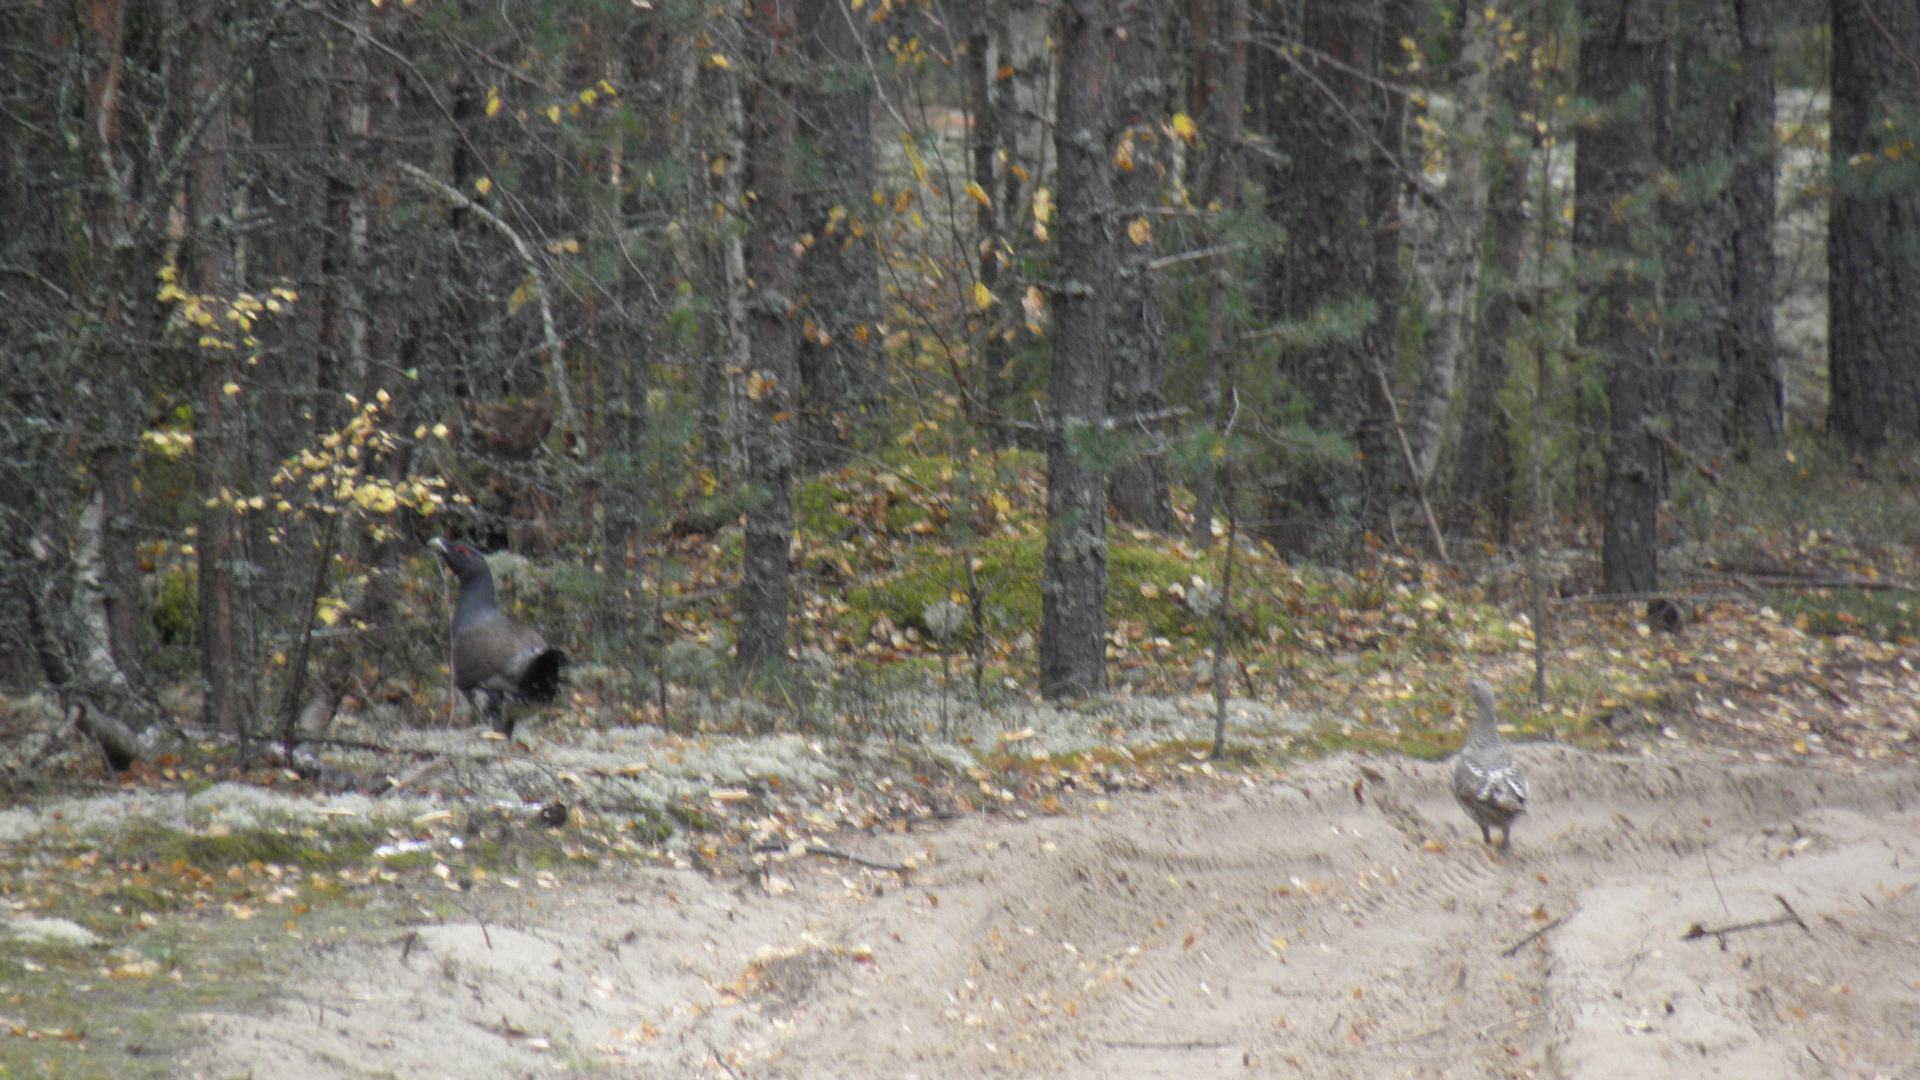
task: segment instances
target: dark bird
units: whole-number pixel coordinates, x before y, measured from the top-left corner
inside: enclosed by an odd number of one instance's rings
[[[497,606],[494,581],[486,560],[468,544],[435,538],[428,543],[459,580],[460,590],[453,621],[451,666],[456,685],[494,730],[511,738],[517,719],[528,710],[555,701],[567,659],[561,650],[549,647],[542,634],[507,617]]]
[[[1509,846],[1511,822],[1526,810],[1529,794],[1527,778],[1498,731],[1495,717],[1493,688],[1484,680],[1475,678],[1469,683],[1475,709],[1466,743],[1453,760],[1452,789],[1456,799],[1482,831],[1484,842],[1492,843],[1491,829],[1500,829],[1502,850]]]

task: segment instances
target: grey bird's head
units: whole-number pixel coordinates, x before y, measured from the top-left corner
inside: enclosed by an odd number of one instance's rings
[[[1494,691],[1486,680],[1479,678],[1473,678],[1469,685],[1474,704],[1474,711],[1470,721],[1473,728],[1482,728],[1492,731],[1497,730],[1496,724]]]
[[[1485,679],[1475,678],[1470,681],[1470,691],[1474,701],[1477,714],[1492,714],[1495,705],[1494,692],[1491,686]]]

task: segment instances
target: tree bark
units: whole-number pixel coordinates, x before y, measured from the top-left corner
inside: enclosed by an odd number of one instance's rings
[[[137,155],[127,152],[122,117],[127,15],[122,0],[108,0],[94,5],[81,24],[86,80],[86,143],[89,221],[88,266],[84,281],[90,326],[83,337],[86,368],[102,375],[96,384],[103,408],[93,463],[100,495],[98,571],[90,586],[98,588],[104,613],[102,644],[119,674],[138,670],[143,607],[136,563],[136,453],[146,367],[135,354],[137,335],[130,334],[128,294],[147,285],[134,279],[137,243],[131,232]]]
[[[993,33],[994,4],[989,0],[967,0],[968,36],[963,67],[971,122],[969,137],[969,177],[987,197],[974,203],[976,241],[980,247],[976,265],[977,280],[992,293],[999,283],[1006,193],[994,165],[1001,142],[1000,115],[1002,109],[995,96],[999,57]],[[961,391],[978,403],[983,429],[994,447],[1012,447],[1014,427],[1008,423],[1015,393],[1009,368],[1010,350],[1005,336],[992,321],[983,319],[975,344],[977,359],[971,384]]]
[[[1086,438],[1104,417],[1108,379],[1107,324],[1116,254],[1109,230],[1112,198],[1109,107],[1113,94],[1112,42],[1115,0],[1070,0],[1059,10],[1059,93],[1054,146],[1059,165],[1058,295],[1055,305],[1053,355],[1049,379],[1047,539],[1043,567],[1039,689],[1050,700],[1087,696],[1105,690],[1106,484],[1086,451]]]
[[[1503,543],[1510,527],[1517,479],[1510,441],[1509,418],[1499,396],[1506,379],[1508,341],[1515,324],[1522,255],[1528,239],[1527,200],[1529,191],[1530,151],[1535,140],[1529,123],[1525,132],[1513,129],[1534,113],[1539,93],[1529,64],[1523,62],[1506,65],[1495,79],[1501,112],[1509,121],[1488,150],[1488,235],[1481,304],[1466,376],[1466,401],[1452,481],[1452,499],[1466,515],[1488,514]]]
[[[251,732],[247,661],[239,619],[236,572],[243,558],[235,515],[226,499],[234,493],[241,450],[240,397],[225,392],[239,377],[231,350],[188,347],[199,370],[195,400],[195,489],[201,503],[196,540],[202,673],[205,685],[204,722],[209,728],[235,730],[244,740]],[[234,293],[229,160],[232,118],[226,97],[231,56],[227,20],[231,7],[216,0],[196,0],[187,11],[187,101],[210,105],[186,177],[187,243],[182,275],[189,292],[228,298]]]
[[[792,315],[797,276],[794,177],[795,167],[796,113],[791,80],[795,33],[793,0],[758,0],[753,24],[761,51],[748,122],[748,155],[754,199],[751,221],[751,292],[749,300],[752,359],[747,392],[752,420],[745,435],[748,479],[753,491],[747,508],[742,578],[737,607],[737,665],[746,672],[785,658],[787,649],[787,589],[793,528],[793,477],[795,469],[796,334]]]
[[[1240,209],[1242,179],[1241,142],[1247,94],[1249,13],[1248,0],[1190,0],[1194,70],[1190,93],[1202,139],[1203,160],[1196,185],[1203,206],[1229,221]],[[1231,308],[1235,261],[1224,254],[1213,266],[1206,280],[1206,322],[1199,398],[1202,418],[1221,439],[1228,416],[1224,389],[1232,375]],[[1193,480],[1195,499],[1192,544],[1199,551],[1211,545],[1215,498],[1219,477],[1216,461],[1203,462]]]
[[[1733,103],[1733,150],[1737,167],[1729,183],[1733,202],[1732,333],[1722,372],[1729,398],[1726,421],[1731,443],[1739,455],[1757,457],[1777,451],[1784,443],[1784,382],[1773,323],[1776,258],[1773,243],[1778,152],[1775,124],[1774,23],[1772,0],[1734,0],[1740,37],[1740,84]]]
[[[1416,392],[1407,408],[1407,436],[1412,448],[1413,470],[1419,484],[1431,481],[1440,458],[1459,371],[1472,345],[1474,303],[1479,285],[1488,196],[1486,160],[1490,82],[1499,57],[1495,41],[1496,28],[1476,12],[1467,13],[1459,62],[1464,70],[1454,85],[1454,121],[1446,140],[1446,181],[1433,217],[1434,268],[1431,276],[1424,363]]]
[[[1581,134],[1576,166],[1575,259],[1599,280],[1580,330],[1582,343],[1600,357],[1605,368],[1609,419],[1603,518],[1603,590],[1612,593],[1646,593],[1658,589],[1657,511],[1662,469],[1655,390],[1660,375],[1656,280],[1646,266],[1654,216],[1651,185],[1665,121],[1658,106],[1664,92],[1667,29],[1660,0],[1581,0],[1583,31],[1579,70],[1581,92],[1594,102],[1599,117]]]
[[[1120,219],[1113,231],[1119,254],[1109,332],[1111,379],[1107,408],[1127,442],[1109,485],[1109,502],[1122,517],[1136,525],[1162,533],[1170,532],[1174,525],[1161,421],[1148,422],[1137,418],[1157,413],[1165,403],[1165,321],[1158,277],[1149,265],[1157,252],[1150,213],[1157,207],[1162,181],[1173,165],[1167,142],[1157,129],[1168,113],[1170,82],[1163,71],[1163,30],[1157,5],[1137,5],[1112,53],[1120,80],[1118,126],[1127,149],[1114,187]]]
[[[1369,528],[1386,523],[1386,471],[1399,456],[1390,446],[1388,410],[1372,365],[1395,371],[1393,332],[1399,292],[1397,204],[1406,173],[1400,160],[1402,101],[1377,77],[1388,56],[1397,56],[1409,12],[1403,0],[1365,2],[1300,8],[1298,26],[1284,28],[1306,43],[1310,51],[1260,54],[1261,86],[1250,113],[1284,158],[1266,169],[1267,210],[1286,237],[1268,267],[1258,306],[1272,320],[1304,324],[1338,310],[1364,311],[1318,343],[1293,349],[1280,357],[1279,374],[1301,399],[1304,418],[1318,433],[1344,440],[1349,453],[1291,460],[1266,492],[1269,507],[1262,531],[1283,553],[1338,560],[1353,553]]]
[[[846,9],[846,0],[801,0],[799,30],[810,66],[800,103],[802,167],[807,178],[799,209],[805,230],[816,238],[800,265],[801,290],[806,297],[805,317],[812,329],[800,340],[798,360],[801,385],[800,462],[808,470],[832,467],[846,461],[861,433],[876,421],[879,302],[878,258],[871,223],[857,235],[852,220],[836,220],[834,212],[865,219],[872,209],[871,193],[877,188],[872,130],[873,86],[864,62],[860,32],[867,25],[864,13]]]
[[[1673,133],[1666,165],[1678,195],[1663,202],[1668,230],[1665,334],[1673,372],[1666,405],[1675,442],[1700,457],[1778,447],[1782,437],[1781,388],[1772,324],[1774,140],[1771,29],[1767,0],[1714,0],[1686,8],[1676,42]]]
[[[1920,439],[1920,267],[1920,201],[1914,198],[1906,173],[1913,167],[1900,146],[1914,137],[1914,117],[1920,113],[1920,80],[1913,67],[1920,54],[1920,4],[1833,0],[1832,19],[1831,166],[1834,178],[1829,215],[1829,431],[1852,451],[1870,453],[1892,444]]]

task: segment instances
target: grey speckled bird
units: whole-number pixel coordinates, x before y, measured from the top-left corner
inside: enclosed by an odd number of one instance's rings
[[[1496,728],[1493,690],[1486,681],[1476,678],[1469,683],[1475,709],[1466,743],[1454,759],[1451,784],[1456,799],[1482,831],[1484,842],[1492,843],[1491,829],[1498,828],[1501,833],[1500,847],[1504,850],[1509,844],[1511,822],[1526,810],[1530,790],[1524,773]]]

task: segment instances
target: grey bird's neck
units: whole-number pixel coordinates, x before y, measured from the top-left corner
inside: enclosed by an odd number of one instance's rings
[[[1473,699],[1473,714],[1467,744],[1472,746],[1497,745],[1502,741],[1498,731],[1491,686],[1477,678],[1471,685],[1471,695]]]
[[[1497,725],[1497,721],[1492,715],[1481,715],[1474,718],[1470,726],[1467,744],[1474,746],[1499,745],[1502,741]]]
[[[484,573],[462,578],[460,584],[460,593],[455,612],[455,628],[469,625],[496,612],[497,606],[494,583],[490,574]]]

